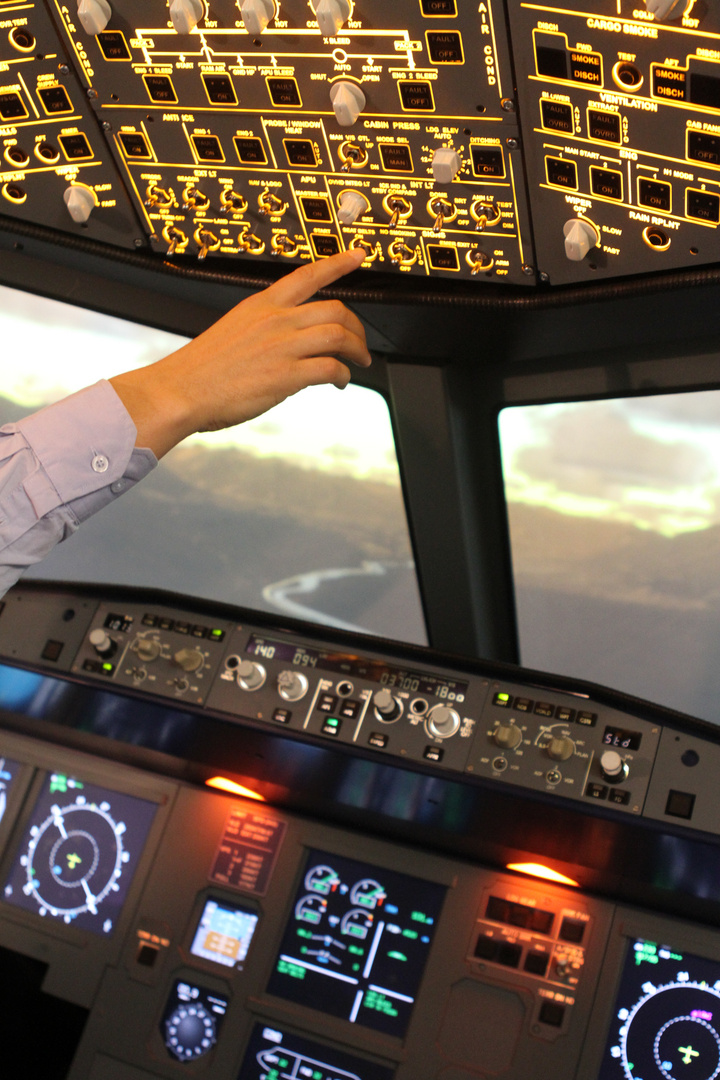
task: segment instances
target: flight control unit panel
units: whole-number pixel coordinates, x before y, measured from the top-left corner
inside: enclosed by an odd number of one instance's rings
[[[209,263],[294,265],[356,246],[367,252],[363,269],[401,276],[519,285],[562,284],[705,265],[716,261],[720,204],[720,18],[705,0],[609,0],[561,5],[472,0],[97,0],[0,0],[0,215],[191,266]]]

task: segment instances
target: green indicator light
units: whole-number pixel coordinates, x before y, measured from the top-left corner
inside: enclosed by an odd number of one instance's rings
[[[348,952],[360,956],[364,955],[365,950],[355,945],[348,945]]]
[[[58,791],[64,793],[67,791],[67,776],[60,774],[51,775],[50,788],[50,794]]]
[[[402,936],[412,939],[417,939],[419,935],[417,931],[412,930],[408,929],[402,930]]]
[[[220,629],[212,629],[210,632],[210,636],[214,638],[222,637],[223,633],[224,632]]]
[[[114,669],[112,664],[108,663],[104,663],[102,666],[103,671],[105,671],[111,673]]]
[[[340,721],[336,718],[327,718],[326,725],[330,727],[337,727]]]
[[[498,693],[496,700],[505,702],[510,700],[510,695],[507,693]]]
[[[354,971],[358,971],[360,970],[360,966],[358,963],[354,963],[352,966],[352,970]]]
[[[392,951],[387,954],[389,958],[395,959],[406,962],[408,957],[397,951]]]

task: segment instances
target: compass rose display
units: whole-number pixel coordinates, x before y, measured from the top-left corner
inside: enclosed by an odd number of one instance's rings
[[[47,780],[34,808],[3,893],[6,901],[50,918],[100,933],[111,933],[117,921],[156,810],[156,804],[89,784],[54,773]]]

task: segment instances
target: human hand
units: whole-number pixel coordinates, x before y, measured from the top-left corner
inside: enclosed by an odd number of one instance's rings
[[[362,324],[339,300],[305,302],[321,289],[360,266],[365,253],[360,248],[305,265],[261,291],[248,297],[188,345],[153,365],[114,377],[110,381],[128,410],[138,430],[137,445],[151,448],[159,458],[184,437],[201,430],[218,430],[254,418],[306,386],[328,383],[343,389],[351,377],[344,360],[366,367],[371,361]]]

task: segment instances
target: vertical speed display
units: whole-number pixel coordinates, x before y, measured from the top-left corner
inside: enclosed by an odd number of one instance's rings
[[[272,994],[401,1038],[407,1029],[446,891],[443,886],[334,855],[310,851],[267,990]]]

